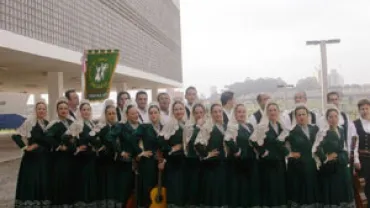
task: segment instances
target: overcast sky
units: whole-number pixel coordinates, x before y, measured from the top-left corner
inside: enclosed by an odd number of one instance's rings
[[[185,87],[189,85],[196,85],[202,93],[209,94],[210,85],[216,85],[220,90],[224,85],[238,81],[242,81],[247,77],[253,78],[264,77],[281,77],[289,83],[294,85],[299,78],[313,76],[315,69],[320,67],[320,51],[318,46],[305,46],[305,40],[340,38],[342,43],[328,46],[328,63],[329,69],[335,68],[343,75],[346,83],[361,83],[370,82],[369,74],[370,64],[370,0],[364,0],[217,0],[181,0],[182,47],[184,83]],[[367,73],[365,77],[363,73]]]

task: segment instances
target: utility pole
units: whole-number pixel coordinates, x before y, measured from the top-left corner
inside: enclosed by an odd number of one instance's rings
[[[326,44],[335,44],[340,43],[340,39],[331,39],[329,40],[320,40],[306,41],[306,45],[320,45],[321,57],[321,76],[322,96],[322,112],[324,112],[327,104],[327,101],[326,96],[328,92],[328,78],[327,59],[327,55]]]

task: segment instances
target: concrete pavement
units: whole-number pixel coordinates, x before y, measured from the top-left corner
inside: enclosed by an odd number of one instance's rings
[[[14,199],[15,195],[16,183],[20,162],[21,152],[11,139],[9,134],[0,134],[0,208],[9,208],[14,207]]]

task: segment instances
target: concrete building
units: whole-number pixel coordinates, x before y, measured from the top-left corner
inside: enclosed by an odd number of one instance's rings
[[[81,59],[83,51],[87,49],[120,49],[120,61],[113,79],[113,85],[117,90],[130,89],[152,89],[154,94],[158,93],[158,88],[182,87],[180,13],[178,0],[158,0],[154,1],[134,0],[88,0],[68,1],[34,0],[30,1],[20,0],[1,0],[0,5],[0,90],[35,93],[48,93],[49,103],[53,103],[68,88],[80,89]]]
[[[342,75],[340,74],[339,73],[336,69],[331,69],[330,73],[328,77],[328,83],[329,87],[337,87],[344,86],[344,79]]]
[[[344,79],[342,75],[335,69],[331,69],[329,74],[328,75],[328,86],[331,87],[337,87],[344,86]],[[319,83],[321,84],[322,82],[322,73],[321,69],[316,69],[314,75]]]

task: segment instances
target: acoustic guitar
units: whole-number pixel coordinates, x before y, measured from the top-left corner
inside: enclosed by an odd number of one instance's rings
[[[125,208],[138,208],[138,190],[138,180],[139,174],[138,169],[138,165],[137,161],[133,160],[133,166],[135,177],[135,181],[134,192],[130,197],[127,202]]]
[[[368,201],[364,192],[365,185],[365,181],[364,178],[360,178],[357,172],[354,167],[354,151],[358,141],[358,139],[356,136],[352,138],[351,151],[351,158],[350,156],[351,162],[351,166],[354,171],[353,178],[354,192],[356,207],[359,208],[367,208],[368,206]]]
[[[159,170],[158,175],[158,185],[154,188],[152,189],[150,193],[151,203],[150,208],[167,208],[166,189],[166,188],[162,186],[162,172],[163,171]]]

